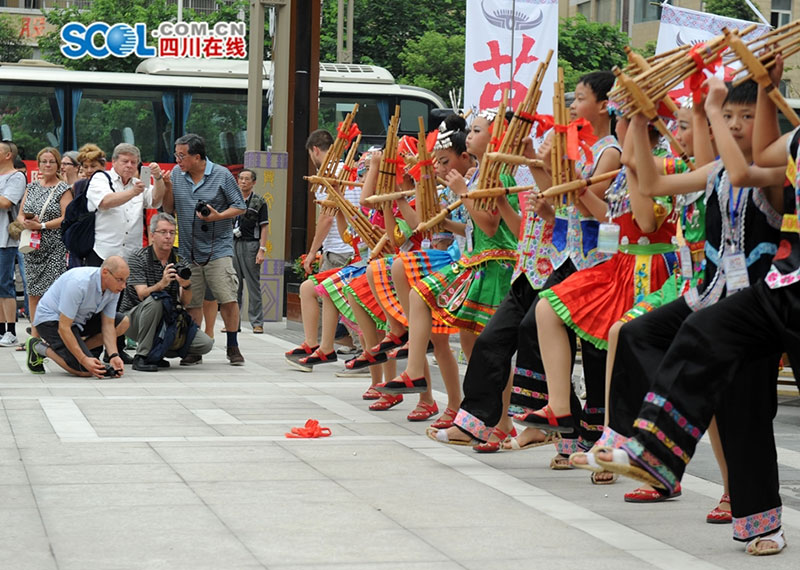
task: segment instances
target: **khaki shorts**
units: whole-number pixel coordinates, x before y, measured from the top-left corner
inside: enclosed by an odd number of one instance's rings
[[[191,285],[192,297],[187,308],[198,308],[202,306],[205,295],[206,287],[210,290],[217,302],[223,304],[237,301],[238,279],[232,263],[232,257],[222,257],[209,262],[206,266],[192,265]]]

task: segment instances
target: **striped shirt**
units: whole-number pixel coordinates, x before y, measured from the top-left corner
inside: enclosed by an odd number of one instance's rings
[[[130,271],[126,288],[123,293],[122,302],[120,308],[120,312],[127,312],[142,302],[134,286],[138,285],[153,286],[162,279],[165,266],[155,255],[152,246],[140,249],[126,258]],[[174,305],[178,303],[180,291],[178,281],[172,281],[165,290],[172,297]],[[177,263],[176,254],[173,248],[167,263]]]
[[[190,173],[181,171],[179,164],[174,167],[171,176],[173,186],[174,206],[178,224],[180,257],[199,264],[204,264],[219,258],[233,256],[233,220],[229,218],[215,222],[206,222],[196,216],[195,207],[199,200],[205,200],[220,213],[230,208],[245,209],[245,203],[235,179],[227,168],[213,163],[207,158],[203,177],[196,185],[192,179]]]

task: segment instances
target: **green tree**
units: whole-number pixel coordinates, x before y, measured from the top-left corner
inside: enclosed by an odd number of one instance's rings
[[[573,90],[580,76],[593,71],[602,70],[611,70],[615,65],[622,67],[628,62],[623,48],[629,44],[629,37],[617,28],[609,24],[588,21],[582,14],[573,17],[562,19],[559,26],[558,53],[558,65],[564,68],[565,86],[567,91]]]
[[[726,17],[750,21],[760,21],[752,9],[742,0],[706,0],[703,8],[705,12]]]
[[[0,17],[0,61],[11,62],[17,62],[19,59],[30,58],[32,53],[31,47],[26,45],[19,40],[18,33],[11,24],[7,17],[4,15]]]
[[[387,68],[396,78],[404,74],[404,67],[400,55],[410,41],[418,40],[425,32],[437,32],[449,36],[455,31],[463,31],[466,15],[466,0],[439,0],[432,10],[431,3],[408,0],[380,3],[367,0],[354,0],[354,34],[353,59],[355,63],[372,64]],[[323,5],[320,47],[321,60],[327,62],[336,61],[336,30],[338,3],[334,0],[328,0]]]
[[[133,72],[142,60],[132,55],[124,58],[109,57],[102,59],[83,58],[78,60],[72,60],[63,56],[60,51],[60,30],[64,24],[74,21],[86,24],[102,21],[109,24],[124,23],[130,24],[142,22],[147,24],[148,31],[155,29],[162,21],[177,21],[177,6],[164,0],[96,0],[86,9],[55,7],[44,11],[47,21],[57,29],[40,39],[39,45],[47,61],[63,65],[69,69],[97,71]],[[249,15],[247,0],[238,0],[230,5],[217,2],[218,11],[208,14],[198,14],[188,8],[184,13],[184,21],[208,21],[211,26],[218,21],[236,21],[241,10]],[[149,37],[147,45],[155,45],[155,38]]]
[[[438,94],[443,100],[448,101],[447,95],[451,89],[462,87],[464,82],[465,37],[463,34],[447,35],[434,31],[428,31],[415,40],[410,40],[403,48],[398,56],[403,66],[403,74],[397,79],[401,82],[428,89]]]

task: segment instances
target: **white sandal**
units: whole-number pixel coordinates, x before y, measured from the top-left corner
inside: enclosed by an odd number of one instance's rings
[[[745,553],[755,556],[764,556],[778,554],[786,547],[786,541],[784,536],[783,529],[780,529],[773,534],[757,537],[746,544]],[[776,543],[775,547],[760,549],[758,548],[758,544],[763,541],[770,541]]]
[[[665,489],[665,485],[646,470],[636,465],[632,465],[628,455],[623,449],[611,449],[606,447],[602,447],[597,449],[595,453],[602,452],[611,452],[612,456],[612,461],[605,461],[595,456],[597,464],[605,470],[610,472],[619,474],[650,485],[657,489]]]
[[[577,452],[570,455],[569,460],[571,466],[581,469],[584,469],[596,473],[604,471],[606,470],[598,464],[594,452],[591,450],[587,452]],[[580,456],[586,457],[586,463],[575,463],[573,459]]]
[[[443,429],[439,429],[430,427],[426,429],[426,435],[431,439],[440,443],[463,446],[471,446],[477,444],[477,440],[473,438],[469,441],[463,440],[451,440],[447,433],[447,428]]]

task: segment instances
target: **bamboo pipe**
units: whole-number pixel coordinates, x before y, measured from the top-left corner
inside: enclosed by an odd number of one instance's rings
[[[442,223],[447,217],[452,212],[462,205],[462,199],[458,199],[442,210],[435,216],[426,222],[420,222],[416,228],[414,233],[424,232],[428,231],[437,225]]]
[[[394,192],[387,194],[368,196],[365,201],[370,204],[377,204],[385,202],[389,202],[400,199],[409,197],[414,196],[416,190],[408,190],[402,191]]]
[[[571,192],[575,192],[597,183],[603,182],[616,177],[619,173],[621,169],[617,169],[587,178],[583,178],[571,181],[566,183],[551,187],[539,193],[539,196],[546,197],[551,197]]]
[[[488,157],[492,160],[503,163],[519,165],[524,165],[533,168],[544,168],[544,162],[540,159],[530,159],[523,156],[497,152],[488,153]]]

